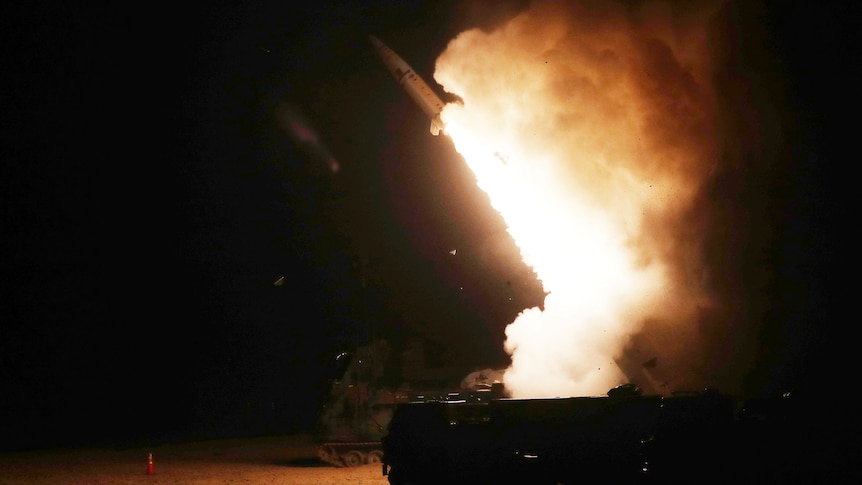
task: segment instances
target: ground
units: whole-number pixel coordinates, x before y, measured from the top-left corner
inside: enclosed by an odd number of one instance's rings
[[[292,436],[221,440],[168,444],[150,447],[121,449],[109,448],[86,448],[8,453],[0,454],[0,481],[5,485],[39,485],[43,484],[92,485],[169,485],[262,484],[295,485],[384,485],[389,483],[382,474],[381,465],[375,464],[352,468],[336,468],[321,463],[316,457],[316,450],[311,436]],[[153,475],[147,474],[149,453],[153,454]]]

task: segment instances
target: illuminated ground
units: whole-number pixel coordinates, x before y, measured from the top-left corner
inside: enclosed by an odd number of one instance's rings
[[[368,465],[351,469],[326,466],[314,457],[316,452],[311,436],[292,436],[206,441],[176,444],[167,444],[146,448],[113,449],[109,448],[87,448],[0,454],[1,482],[7,485],[28,484],[152,484],[167,485],[188,484],[201,485],[235,483],[294,485],[331,485],[345,483],[356,485],[376,485],[389,483],[378,465]],[[147,453],[153,453],[153,475],[147,475]]]

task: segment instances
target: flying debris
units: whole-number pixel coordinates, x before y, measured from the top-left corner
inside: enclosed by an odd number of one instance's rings
[[[381,59],[391,72],[397,81],[407,93],[419,106],[422,110],[431,120],[430,132],[436,136],[444,127],[440,114],[444,106],[443,101],[435,94],[424,80],[398,55],[374,36],[369,36]]]
[[[283,276],[281,276],[275,280],[273,284],[275,286],[283,286],[284,284],[285,277]]]

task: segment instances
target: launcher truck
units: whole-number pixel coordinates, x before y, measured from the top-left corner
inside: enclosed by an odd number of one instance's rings
[[[494,399],[483,401],[416,402],[399,404],[383,441],[382,471],[392,485],[487,483],[566,484],[596,480],[612,484],[699,478],[706,473],[712,481],[731,471],[726,465],[733,456],[731,441],[737,427],[735,398],[709,391],[668,396],[642,395],[636,386],[626,385],[609,392],[607,396],[542,399]]]

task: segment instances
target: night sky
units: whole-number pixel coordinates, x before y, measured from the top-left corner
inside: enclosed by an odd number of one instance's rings
[[[436,360],[465,369],[506,364],[503,330],[521,310],[542,304],[543,286],[520,258],[504,224],[447,138],[430,136],[427,119],[400,90],[369,44],[367,34],[379,36],[431,84],[435,60],[459,31],[499,23],[520,9],[518,2],[413,2],[320,2],[300,8],[289,2],[219,2],[176,8],[103,6],[77,7],[19,2],[0,7],[2,67],[2,248],[0,292],[0,447],[13,449],[88,443],[119,444],[144,440],[311,431],[336,353],[379,334],[397,340],[416,335],[428,341]],[[764,140],[777,162],[752,171],[730,192],[714,195],[727,200],[766,192],[772,196],[767,210],[751,212],[746,202],[727,203],[724,224],[742,226],[724,247],[745,250],[711,257],[750,263],[739,273],[766,265],[777,276],[768,291],[751,389],[791,386],[812,393],[837,393],[856,364],[845,352],[855,318],[842,316],[842,269],[852,265],[835,238],[840,223],[853,227],[844,181],[852,172],[855,123],[839,116],[859,97],[850,25],[859,8],[800,2],[730,2],[716,28],[728,35],[725,99],[754,97],[752,116],[764,133],[791,132]],[[283,127],[287,112],[318,134],[319,146],[297,143]],[[330,154],[341,168],[333,174],[325,162]],[[747,236],[766,245],[750,248]],[[482,255],[493,243],[496,258]]]

